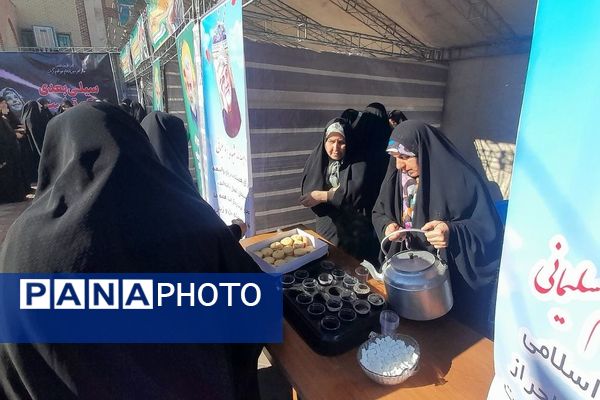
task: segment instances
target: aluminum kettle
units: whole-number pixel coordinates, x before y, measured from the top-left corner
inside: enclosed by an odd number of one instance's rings
[[[389,256],[385,249],[385,245],[394,234],[407,232],[426,233],[418,229],[402,229],[391,233],[382,240],[381,249],[385,256],[385,260],[382,266],[382,273],[377,272],[374,266],[366,260],[360,264],[368,269],[373,278],[384,282],[388,299],[388,303],[392,309],[404,318],[421,321],[434,319],[442,316],[449,312],[453,305],[453,299],[448,266],[439,256],[423,250],[405,250]]]

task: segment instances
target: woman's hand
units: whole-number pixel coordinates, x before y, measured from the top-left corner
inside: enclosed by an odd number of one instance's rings
[[[433,220],[425,224],[421,229],[426,232],[425,234],[427,241],[437,249],[440,249],[448,247],[448,243],[450,231],[448,224],[445,222],[437,220]]]
[[[235,224],[239,226],[241,231],[241,236],[243,237],[245,234],[247,230],[247,226],[245,222],[242,220],[237,218],[232,220],[232,224]]]
[[[391,234],[391,233],[399,230],[403,228],[398,224],[393,222],[389,224],[388,224],[386,228],[384,233],[386,237]],[[390,242],[391,241],[396,241],[405,239],[406,233],[396,233],[388,238]]]
[[[321,203],[325,203],[327,200],[327,191],[313,191],[300,197],[299,201],[303,206],[308,207],[313,207]]]

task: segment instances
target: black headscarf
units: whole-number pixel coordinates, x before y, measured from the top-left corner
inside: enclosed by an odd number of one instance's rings
[[[366,162],[366,184],[371,190],[363,195],[369,197],[366,200],[366,207],[370,212],[374,204],[387,170],[389,158],[385,152],[389,139],[391,131],[387,117],[380,108],[386,109],[380,103],[371,103],[363,112],[359,114],[352,126],[356,138],[355,143],[358,144],[360,155],[357,156]]]
[[[151,112],[142,122],[142,126],[146,132],[153,147],[156,152],[161,163],[179,177],[187,184],[191,186],[196,193],[197,189],[189,170],[188,166],[189,160],[187,133],[183,121],[179,118],[164,112]],[[241,228],[236,223],[228,226],[231,232],[238,241],[242,236]]]
[[[373,259],[373,248],[377,248],[375,241],[372,224],[369,220],[370,212],[369,195],[371,191],[377,192],[378,188],[368,187],[366,173],[366,164],[360,155],[360,149],[354,144],[356,137],[347,121],[341,118],[335,118],[328,122],[325,127],[324,134],[329,126],[336,122],[340,123],[344,130],[346,146],[346,152],[339,169],[339,181],[340,185],[330,201],[311,208],[317,217],[317,232],[336,245],[360,259]],[[304,168],[301,189],[303,195],[315,190],[321,191],[330,189],[325,180],[330,159],[325,150],[325,135],[309,157]]]
[[[49,120],[43,116],[41,112],[41,107],[37,101],[29,101],[24,105],[21,117],[22,123],[25,127],[32,149],[37,153],[41,153],[46,129]]]
[[[460,303],[463,292],[485,286],[495,281],[499,265],[503,235],[503,228],[482,178],[464,159],[445,135],[437,129],[422,122],[409,120],[402,123],[394,129],[391,139],[401,144],[418,158],[420,173],[413,219],[413,227],[420,228],[426,223],[432,220],[446,221],[450,228],[449,244],[442,256],[447,259],[452,275],[456,302]],[[402,210],[402,190],[401,175],[395,165],[395,158],[391,158],[386,176],[373,211],[373,223],[380,240],[383,239],[386,226],[393,222],[401,224]],[[423,248],[434,251],[424,240],[417,237],[411,244],[413,248]],[[390,251],[392,255],[401,249],[401,242],[393,242]]]
[[[188,168],[189,158],[187,133],[183,121],[179,118],[170,114],[158,111],[159,112],[152,112],[145,117],[141,124],[147,134],[151,144],[156,152],[161,163],[178,176],[188,184],[195,188],[193,180]]]
[[[8,119],[0,114],[0,203],[22,201],[27,193],[28,187],[26,179],[23,175],[23,169],[21,163],[19,144],[14,131],[11,127]]]
[[[140,125],[119,108],[106,103],[83,103],[50,122],[41,161],[38,191],[32,204],[12,225],[0,250],[0,272],[39,273],[72,272],[259,272],[258,268],[231,235],[226,227],[210,206],[199,198],[190,187],[162,166]],[[255,381],[256,352],[253,346],[254,369],[239,370],[239,347],[223,345],[107,345],[0,344],[0,387],[13,398],[104,398],[185,399],[198,398],[225,399],[244,398],[248,382]]]
[[[143,105],[136,101],[131,102],[131,114],[138,123],[141,123],[143,120],[147,115],[146,109],[145,109],[144,105]]]

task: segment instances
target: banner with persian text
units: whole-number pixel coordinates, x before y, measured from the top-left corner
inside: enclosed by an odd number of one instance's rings
[[[202,75],[206,135],[210,159],[207,200],[227,224],[234,219],[243,219],[248,226],[248,236],[255,232],[249,133],[248,128],[248,120],[241,2],[231,1],[222,2],[201,19]]]
[[[13,111],[20,113],[24,104],[28,101],[44,97],[49,101],[49,108],[55,110],[65,100],[69,100],[75,104],[84,101],[93,101],[97,99],[107,99],[112,102],[116,103],[117,97],[109,54],[34,53],[19,52],[17,53],[2,53],[0,60],[0,97],[4,97]]]
[[[495,343],[495,377],[487,399],[546,399],[550,400],[585,399],[600,399],[600,281],[597,271],[599,265],[600,231],[595,228],[600,217],[600,186],[593,183],[597,164],[597,150],[600,145],[597,124],[598,105],[600,101],[600,55],[597,50],[600,42],[600,27],[596,21],[600,11],[600,2],[561,2],[541,0],[538,5],[518,135],[497,299]]]

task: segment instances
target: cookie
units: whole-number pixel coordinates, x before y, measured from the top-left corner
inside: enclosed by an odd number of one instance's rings
[[[274,250],[281,250],[284,246],[279,242],[274,242],[270,244],[270,248]]]
[[[263,248],[263,249],[259,251],[262,253],[263,257],[268,257],[272,256],[273,252],[273,249],[269,248]]]
[[[281,239],[280,243],[284,245],[285,246],[291,246],[293,243],[293,239],[290,237],[286,237],[282,239]]]
[[[265,256],[264,261],[272,265],[274,264],[275,260],[273,257],[266,257]]]
[[[283,259],[285,258],[285,254],[283,250],[275,250],[272,255],[273,258],[277,260]]]

